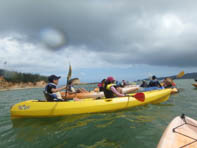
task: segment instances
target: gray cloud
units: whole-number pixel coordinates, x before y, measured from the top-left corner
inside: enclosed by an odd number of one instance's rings
[[[91,51],[98,55],[100,58],[109,63],[124,64],[142,64],[157,65],[197,67],[195,60],[197,53],[196,47],[197,29],[196,1],[190,1],[178,0],[172,1],[168,0],[164,1],[152,0],[147,1],[145,0],[132,1],[128,0],[87,0],[83,1],[69,0],[44,0],[40,1],[24,0],[7,0],[1,2],[0,9],[0,18],[1,22],[0,27],[0,34],[5,36],[9,33],[20,33],[25,35],[28,42],[36,43],[40,41],[39,32],[46,27],[52,27],[62,29],[66,36],[69,42],[69,46],[75,47],[74,50],[78,50],[79,45],[87,47],[85,51]]]

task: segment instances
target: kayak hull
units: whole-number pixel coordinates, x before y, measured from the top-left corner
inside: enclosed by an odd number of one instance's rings
[[[147,91],[158,90],[164,89],[162,86],[161,88],[155,87],[147,87],[149,88],[144,88],[143,91]],[[169,88],[172,90],[171,93],[171,94],[178,93],[179,92],[177,88]]]
[[[123,97],[108,99],[97,99],[99,100],[91,99],[83,99],[79,101],[65,102],[40,102],[37,100],[30,100],[19,103],[12,106],[10,111],[12,117],[48,117],[63,116],[77,114],[93,113],[104,112],[108,112],[125,109],[152,103],[152,104],[159,103],[166,101],[169,97],[171,92],[171,89],[167,89],[165,90],[157,90],[150,92],[145,92],[145,101],[142,102],[137,100],[133,97]]]
[[[196,126],[197,126],[197,121],[189,117],[185,116],[185,120],[184,122],[184,120],[179,116],[175,118],[174,118],[165,130],[163,134],[157,147],[158,148],[176,148],[183,147],[192,148],[196,148],[197,146],[197,142],[193,142],[195,141],[194,139],[196,139],[197,139],[197,127],[193,127]],[[186,122],[187,124],[184,123]],[[187,137],[188,135],[189,137]],[[191,138],[189,138],[190,136]],[[184,135],[186,136],[183,136]]]
[[[178,93],[180,91],[176,88],[171,88],[172,90],[171,94]]]

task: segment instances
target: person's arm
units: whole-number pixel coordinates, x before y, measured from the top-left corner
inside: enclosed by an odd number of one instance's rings
[[[51,89],[52,93],[55,93],[60,91],[67,88],[65,87],[67,86],[64,86],[60,88],[53,88]]]
[[[110,88],[113,93],[114,93],[119,97],[124,97],[125,95],[124,94],[120,94],[116,89],[114,86],[111,86]]]

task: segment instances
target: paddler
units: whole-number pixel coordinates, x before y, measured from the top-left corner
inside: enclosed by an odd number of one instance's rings
[[[107,78],[105,82],[104,90],[104,94],[106,98],[122,97],[126,96],[126,94],[123,94],[121,90],[122,89],[118,89],[115,83],[115,79],[111,76]]]
[[[152,79],[149,83],[148,87],[156,87],[161,88],[162,87],[158,80],[157,79],[155,75],[154,76],[153,74]]]
[[[147,82],[144,80],[142,80],[142,85],[141,83],[140,87],[147,88],[148,86]]]
[[[63,101],[63,100],[60,93],[58,93],[62,90],[66,89],[66,86],[60,87],[62,88],[57,88],[58,83],[60,78],[61,78],[60,76],[52,75],[48,77],[48,84],[46,85],[44,93],[48,96],[49,96],[48,101]]]
[[[104,79],[99,83],[97,84],[99,85],[97,85],[99,89],[99,93],[100,92],[104,91],[104,88],[106,79]]]
[[[163,86],[166,88],[176,88],[176,83],[170,78],[165,78],[163,81]]]

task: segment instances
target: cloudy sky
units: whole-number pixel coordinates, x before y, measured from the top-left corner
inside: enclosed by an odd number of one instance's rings
[[[73,69],[73,77],[78,77],[83,81],[99,81],[103,78],[112,75],[117,79],[135,80],[147,77],[154,74],[158,76],[165,76],[177,74],[182,70],[186,72],[197,72],[197,62],[196,58],[197,54],[197,1],[195,0],[135,0],[40,0],[1,0],[0,11],[0,68],[24,72],[32,72],[46,75],[55,74],[63,76],[67,76],[69,61]]]

